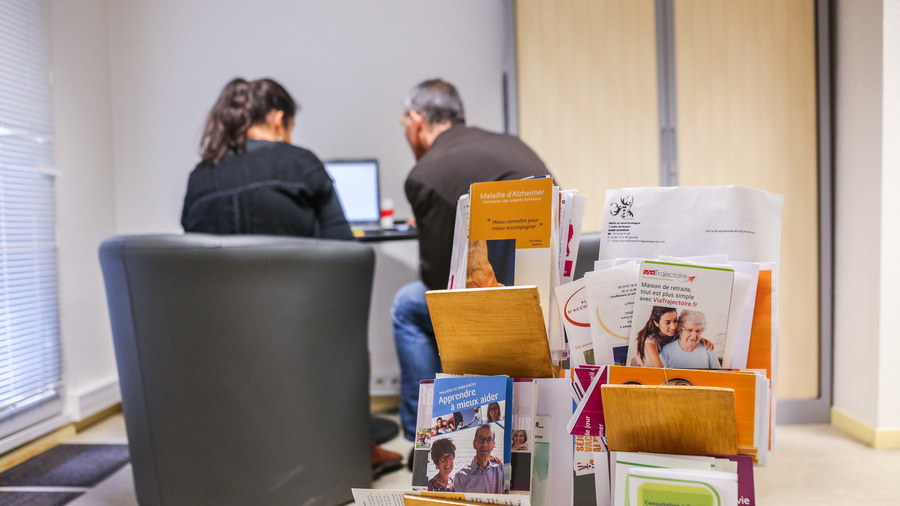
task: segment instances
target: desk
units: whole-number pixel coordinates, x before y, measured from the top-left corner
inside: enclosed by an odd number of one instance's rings
[[[375,243],[389,241],[402,240],[417,239],[418,235],[416,228],[409,228],[404,230],[386,229],[388,230],[380,230],[373,232],[354,231],[354,237],[358,242],[369,243]]]
[[[368,331],[368,343],[371,356],[370,395],[399,395],[399,380],[400,370],[394,344],[390,308],[395,294],[404,285],[419,279],[418,253],[418,242],[413,229],[412,233],[391,233],[376,237],[358,237],[357,240],[373,247],[376,257]]]

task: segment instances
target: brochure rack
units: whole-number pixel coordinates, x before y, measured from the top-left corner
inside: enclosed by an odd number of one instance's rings
[[[506,287],[428,291],[426,295],[444,372],[451,374],[497,375],[542,378],[559,377],[559,367],[552,362],[538,292],[535,286]],[[601,386],[609,450],[614,451],[634,451],[677,454],[703,454],[734,455],[738,453],[734,390],[728,388],[656,385],[648,386],[610,384]],[[451,505],[474,504],[461,500],[408,495],[404,497],[404,506]],[[574,504],[586,504],[585,500],[576,496]]]

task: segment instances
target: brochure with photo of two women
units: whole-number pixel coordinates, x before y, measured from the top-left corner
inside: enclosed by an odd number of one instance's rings
[[[698,369],[722,369],[727,350],[731,349],[734,328],[728,325],[732,309],[735,271],[732,267],[643,260],[639,263],[638,276],[626,364],[634,366]]]

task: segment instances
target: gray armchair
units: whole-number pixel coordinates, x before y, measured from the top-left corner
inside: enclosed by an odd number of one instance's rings
[[[137,497],[141,505],[334,505],[352,501],[351,487],[371,487],[368,363],[366,334],[375,255],[369,246],[354,243],[300,238],[187,234],[113,237],[100,246],[100,260],[105,281]]]

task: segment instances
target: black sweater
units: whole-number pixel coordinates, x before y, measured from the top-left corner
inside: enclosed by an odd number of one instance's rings
[[[478,182],[510,180],[550,174],[547,168],[534,151],[516,137],[488,132],[479,128],[457,125],[441,133],[410,173],[405,184],[405,190],[417,223],[419,242],[421,278],[429,289],[447,289],[450,267],[457,202],[460,196],[469,192],[470,184]]]
[[[185,232],[201,232],[217,234],[252,234],[287,235],[339,239],[352,239],[352,235],[331,180],[322,163],[311,151],[285,143],[248,140],[244,150],[228,153],[215,165],[201,163],[195,167],[189,178],[182,214],[181,222]]]

